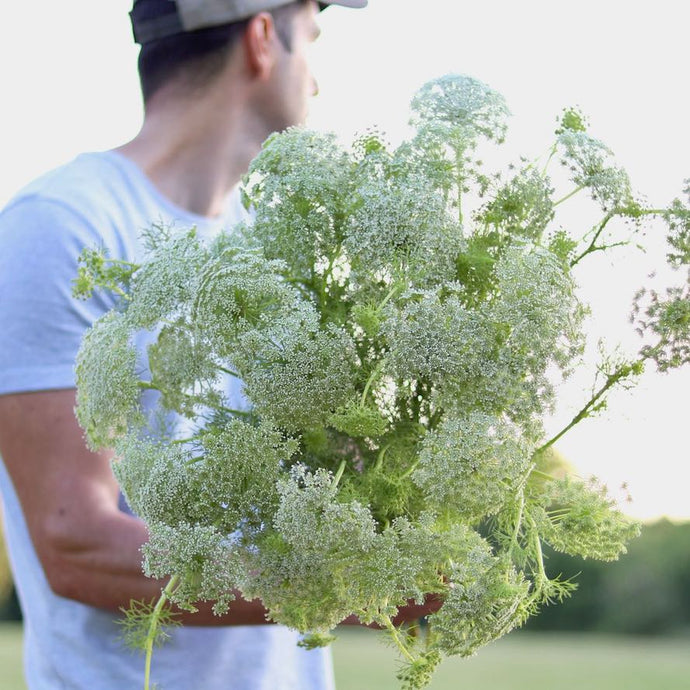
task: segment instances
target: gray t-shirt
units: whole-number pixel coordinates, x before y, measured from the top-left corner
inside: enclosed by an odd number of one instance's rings
[[[156,221],[184,228],[196,226],[199,234],[208,236],[245,218],[237,193],[230,196],[225,213],[214,221],[182,210],[163,197],[132,162],[115,152],[83,154],[70,163],[42,177],[21,191],[0,214],[0,394],[74,387],[74,362],[84,331],[114,303],[108,295],[97,295],[83,303],[71,297],[71,280],[76,276],[78,256],[84,246],[105,245],[111,257],[136,262],[142,259],[139,232]],[[0,461],[0,486],[9,554],[24,615],[26,676],[29,690],[120,690],[142,686],[144,657],[123,647],[114,614],[55,595],[50,588],[31,542],[21,507],[4,464]],[[296,646],[298,635],[279,625],[204,627],[189,626],[173,631],[171,641],[154,652],[152,679],[164,690],[332,690],[334,686],[329,650],[307,651]],[[242,405],[238,388],[235,404]]]

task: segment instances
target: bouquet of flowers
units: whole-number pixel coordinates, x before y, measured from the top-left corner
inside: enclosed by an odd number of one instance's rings
[[[166,601],[191,610],[199,600],[212,600],[217,614],[231,608],[234,590],[264,603],[270,619],[302,632],[305,647],[329,644],[334,626],[351,615],[387,630],[404,660],[399,676],[404,689],[424,688],[443,655],[468,655],[522,623],[541,606],[569,594],[575,585],[546,575],[542,545],[587,558],[616,559],[639,529],[598,484],[549,472],[554,441],[605,403],[607,391],[634,379],[650,361],[667,370],[690,360],[690,301],[688,285],[636,296],[634,317],[645,340],[636,358],[607,358],[591,396],[567,427],[549,439],[542,424],[554,405],[558,379],[577,367],[584,345],[583,314],[571,269],[591,255],[632,239],[646,218],[660,216],[669,223],[670,262],[683,267],[690,262],[690,208],[679,199],[664,209],[649,208],[633,194],[628,178],[576,109],[564,111],[548,155],[492,174],[476,158],[479,143],[503,143],[508,111],[502,96],[472,77],[449,75],[424,85],[412,102],[413,136],[393,149],[377,131],[366,132],[345,150],[333,136],[297,128],[269,137],[244,181],[243,193],[256,218],[205,243],[193,231],[155,227],[146,232],[148,259],[140,265],[123,264],[91,249],[84,252],[75,291],[85,297],[96,287],[121,293],[120,306],[100,319],[86,335],[78,360],[78,417],[92,446],[116,449],[115,472],[130,506],[150,527],[144,562],[147,575],[170,579],[156,607],[134,607],[128,624],[149,650],[167,620]],[[555,222],[557,209],[576,192],[588,193],[602,218],[592,227],[578,233]],[[433,593],[442,604],[421,632],[392,624],[399,607]],[[222,386],[229,377],[241,380],[247,405],[232,408]],[[143,368],[132,341],[141,329],[155,334]],[[558,195],[548,166],[560,162],[570,187]],[[140,401],[143,390],[156,394],[156,412],[144,414]],[[188,419],[184,425],[170,424],[171,415]]]

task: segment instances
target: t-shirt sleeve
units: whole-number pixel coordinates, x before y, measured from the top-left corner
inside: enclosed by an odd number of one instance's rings
[[[84,247],[98,247],[98,231],[76,211],[60,202],[36,197],[27,197],[13,203],[0,214],[0,394],[69,388],[75,387],[74,363],[83,335],[98,317],[115,305],[112,295],[98,294],[85,302],[72,297],[72,282],[77,276],[79,255]]]

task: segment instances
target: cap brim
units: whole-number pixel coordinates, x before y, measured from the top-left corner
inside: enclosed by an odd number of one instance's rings
[[[362,8],[368,5],[368,0],[335,0],[331,2],[325,1],[318,2],[322,10],[329,5],[338,5],[351,8]]]

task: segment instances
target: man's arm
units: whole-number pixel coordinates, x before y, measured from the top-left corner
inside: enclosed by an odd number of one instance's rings
[[[121,511],[118,506],[119,490],[110,467],[111,452],[89,452],[74,414],[75,390],[61,390],[0,396],[0,452],[10,475],[23,510],[33,544],[50,586],[56,594],[100,608],[117,611],[133,599],[149,601],[159,596],[162,582],[144,576],[141,567],[141,546],[148,538],[147,528],[141,520]],[[230,606],[229,614],[219,617],[212,614],[210,604],[200,605],[198,614],[183,613],[181,619],[185,624],[208,625],[246,625],[266,623],[265,610],[259,601],[248,602],[238,597]],[[396,619],[396,624],[417,619],[438,609],[438,602],[432,599],[424,606],[411,605],[402,609]],[[345,623],[358,624],[357,618],[351,617]]]
[[[121,511],[118,506],[119,490],[110,467],[111,456],[109,452],[94,453],[88,450],[74,414],[75,390],[60,390],[0,396],[0,452],[11,477],[25,516],[30,535],[50,586],[56,594],[100,608],[116,611],[131,600],[150,600],[159,596],[162,583],[146,577],[142,572],[140,547],[149,538],[143,521]],[[206,605],[196,614],[184,615],[184,622],[198,625],[221,624],[265,624],[265,611],[259,603],[239,599],[231,604],[229,615],[217,618]]]

